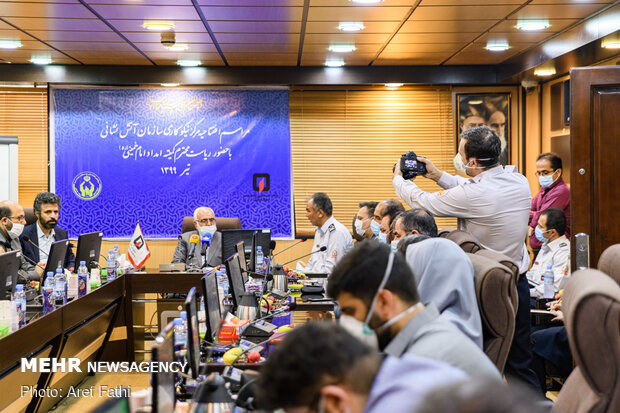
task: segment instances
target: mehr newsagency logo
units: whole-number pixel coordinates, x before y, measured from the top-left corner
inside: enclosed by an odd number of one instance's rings
[[[96,174],[92,172],[85,171],[80,173],[73,179],[72,186],[74,194],[79,198],[83,200],[88,201],[92,200],[98,197],[101,191],[102,185],[100,178]]]

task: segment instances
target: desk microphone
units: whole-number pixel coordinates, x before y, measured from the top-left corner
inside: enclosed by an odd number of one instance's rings
[[[44,270],[45,270],[45,266],[42,266],[37,263],[33,260],[27,256],[22,252],[21,257],[22,257],[27,260],[27,261],[35,266],[40,268]]]
[[[247,325],[243,327],[243,331],[240,335],[235,345],[238,345],[242,339],[246,330],[250,327],[270,317],[278,316],[279,315],[290,311],[294,311],[297,305],[297,302],[292,302],[287,305],[276,310],[271,313],[264,316],[260,318],[250,321]],[[251,346],[254,347],[256,346]]]
[[[188,257],[188,261],[192,260],[194,256],[196,247],[199,242],[200,242],[200,238],[198,234],[192,234],[189,241],[190,244]]]
[[[36,244],[32,241],[31,240],[28,236],[22,236],[22,240],[23,239],[39,250],[39,251],[47,256],[49,256],[50,255],[43,250]]]
[[[306,241],[309,238],[306,236],[302,236],[300,240],[300,241],[297,242],[293,244],[279,252],[275,254],[274,253],[274,257],[297,245]]]
[[[298,260],[305,257],[309,256],[316,253],[326,251],[327,249],[327,247],[326,246],[322,246],[321,248],[308,254],[303,255],[287,262],[286,262],[281,265],[285,265]]]
[[[213,236],[209,233],[204,234],[201,239],[202,244],[201,253],[202,256],[205,256],[207,248],[209,247]]]
[[[234,366],[238,359],[245,355],[253,349],[257,347],[257,346],[261,346],[270,342],[276,339],[282,338],[284,336],[288,334],[292,331],[295,331],[293,330],[289,330],[291,331],[284,332],[273,336],[268,339],[258,343],[256,343],[256,345],[249,347],[241,352],[233,361],[230,366]]]

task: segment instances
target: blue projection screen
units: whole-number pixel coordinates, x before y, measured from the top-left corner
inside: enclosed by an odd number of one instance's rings
[[[271,228],[273,238],[289,238],[293,236],[291,157],[288,90],[98,89],[54,88],[52,98],[51,144],[53,149],[52,181],[54,190],[61,198],[60,226],[68,230],[71,236],[101,230],[106,238],[127,238],[132,235],[138,220],[145,235],[150,238],[175,238],[180,234],[183,217],[191,215],[197,206],[210,206],[218,217],[240,217],[243,228]]]

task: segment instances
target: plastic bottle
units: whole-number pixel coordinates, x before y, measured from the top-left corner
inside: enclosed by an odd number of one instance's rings
[[[47,314],[55,310],[56,307],[54,297],[54,286],[55,284],[54,275],[52,272],[48,272],[47,275],[46,280],[42,289],[43,304],[42,306],[43,314]]]
[[[118,276],[121,269],[120,264],[120,259],[121,255],[120,250],[118,246],[118,244],[115,244],[113,249],[115,260],[115,274]]]
[[[106,262],[107,278],[107,282],[113,281],[116,277],[116,261],[114,251],[113,249],[110,249],[107,258]]]
[[[256,272],[262,272],[263,270],[264,257],[261,246],[257,246],[256,249],[256,254],[255,261],[256,259],[255,268]]]
[[[58,268],[54,277],[55,280],[54,293],[57,304],[63,305],[67,303],[67,295],[68,295],[66,279],[62,269]]]
[[[100,271],[100,286],[107,283],[107,270],[106,268],[102,268]]]
[[[186,348],[186,339],[187,335],[186,331],[183,326],[183,321],[180,317],[174,319],[174,336],[175,350],[178,351]]]
[[[554,273],[552,267],[552,265],[548,265],[546,270],[543,276],[544,282],[544,289],[543,298],[548,299],[553,299],[555,294],[554,285]]]
[[[78,269],[78,297],[81,297],[87,294],[89,281],[88,278],[88,270],[85,261],[80,261],[80,265]]]
[[[26,298],[24,290],[24,286],[21,284],[16,285],[16,290],[14,294],[13,301],[15,306],[17,310],[18,324],[18,328],[23,328],[26,324]]]

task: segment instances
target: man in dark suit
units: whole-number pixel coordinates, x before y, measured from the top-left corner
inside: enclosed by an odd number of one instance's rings
[[[214,211],[210,208],[206,207],[199,207],[194,212],[194,225],[197,230],[184,233],[179,240],[173,256],[172,263],[184,263],[190,266],[201,268],[204,267],[214,267],[222,264],[221,239],[221,234],[216,228]],[[198,240],[193,257],[189,257],[191,242],[191,237],[195,235]],[[203,246],[202,240],[207,234],[211,234],[211,240],[209,244]],[[204,249],[204,256],[202,253]]]
[[[25,255],[35,262],[43,264],[47,263],[47,257],[53,242],[61,240],[68,239],[68,235],[66,231],[57,226],[59,216],[60,204],[60,198],[55,194],[48,192],[43,192],[36,195],[33,208],[38,221],[25,227],[21,236],[20,241],[24,255]],[[65,258],[64,267],[72,272],[75,267],[75,257],[71,247],[69,245]]]

